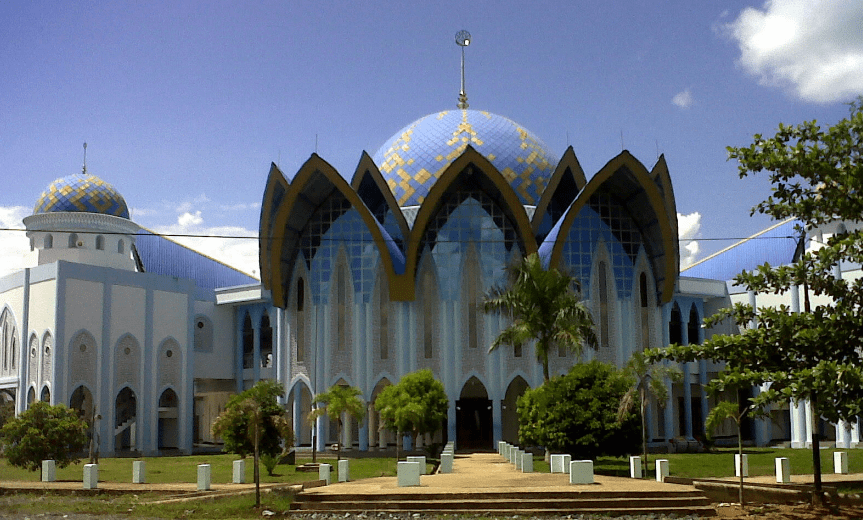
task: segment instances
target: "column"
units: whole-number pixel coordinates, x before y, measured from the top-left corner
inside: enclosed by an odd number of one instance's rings
[[[367,414],[368,420],[367,425],[368,445],[370,449],[374,449],[377,445],[377,428],[378,428],[376,411],[374,407],[373,403],[369,402],[367,406]]]

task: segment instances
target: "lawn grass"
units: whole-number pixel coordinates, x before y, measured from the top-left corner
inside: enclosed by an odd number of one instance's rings
[[[670,475],[688,478],[734,477],[734,456],[737,452],[737,448],[716,448],[712,452],[693,454],[682,453],[672,454],[650,454],[647,478],[653,478],[656,459],[668,459]],[[812,451],[808,449],[770,448],[745,448],[744,452],[747,456],[750,476],[775,475],[775,459],[779,457],[788,458],[792,475],[797,474],[813,474]],[[833,473],[833,453],[837,451],[847,451],[849,460],[849,473],[863,473],[863,450],[821,449],[821,458],[822,474]],[[595,472],[607,475],[629,476],[629,458],[600,457],[595,463]]]

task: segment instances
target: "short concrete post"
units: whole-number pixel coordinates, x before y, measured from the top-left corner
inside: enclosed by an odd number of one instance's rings
[[[521,456],[522,461],[521,464],[521,471],[525,473],[533,473],[533,454],[529,452],[523,452]]]
[[[56,482],[56,462],[53,460],[42,460],[41,482]]]
[[[319,464],[319,480],[324,480],[327,486],[331,484],[331,472],[332,466],[329,464]]]
[[[452,452],[445,451],[441,456],[440,473],[453,473],[453,468],[454,456]]]
[[[98,485],[98,464],[86,464],[83,469],[83,489],[97,489]]]
[[[136,484],[142,484],[146,483],[146,465],[145,461],[133,461],[133,471],[132,482]]]
[[[629,456],[630,470],[630,477],[636,479],[641,479],[643,475],[642,471],[641,456]]]
[[[498,441],[497,448],[498,446],[498,451],[499,455],[502,455],[503,453],[504,445],[505,447],[506,443],[505,441]]]
[[[237,484],[244,484],[246,477],[245,459],[238,459],[233,461],[232,470],[232,483]]]
[[[578,460],[570,462],[570,468],[569,472],[570,476],[570,484],[591,484],[594,482],[593,477],[593,461],[589,460]]]
[[[551,473],[568,473],[570,467],[571,457],[569,454],[551,454]]]
[[[846,452],[834,452],[833,456],[834,460],[834,474],[848,474],[848,457]]]
[[[211,468],[210,464],[199,464],[197,467],[197,491],[207,491],[211,489]]]
[[[659,482],[664,482],[665,477],[669,476],[669,461],[666,459],[659,459],[655,461],[656,481]]]
[[[775,457],[775,463],[776,483],[791,483],[790,474],[790,466],[789,459],[784,457]]]
[[[350,480],[349,473],[349,460],[343,459],[338,461],[338,482],[347,482]]]
[[[523,462],[525,451],[520,449],[518,449],[516,453],[515,459],[514,462],[515,468],[518,472],[523,470]]]
[[[739,477],[740,476],[748,477],[748,458],[747,454],[735,454],[734,458],[735,462],[735,476]]]
[[[426,460],[426,456],[409,456],[405,458],[409,462],[415,462],[420,464],[420,475],[424,475],[427,473]]]
[[[398,487],[420,486],[420,464],[417,462],[403,462],[401,461],[397,463],[397,475]]]

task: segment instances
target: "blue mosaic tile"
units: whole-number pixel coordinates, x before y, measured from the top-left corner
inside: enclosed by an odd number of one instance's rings
[[[123,197],[109,184],[93,175],[84,173],[72,175],[55,180],[48,187],[41,195],[34,208],[34,214],[56,212],[81,212],[105,214],[130,219],[129,210]]]

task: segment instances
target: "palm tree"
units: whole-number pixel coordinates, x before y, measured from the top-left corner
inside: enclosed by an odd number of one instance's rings
[[[325,403],[323,407],[319,407],[312,411],[309,416],[313,422],[318,417],[324,415],[337,420],[338,429],[337,460],[340,460],[340,454],[342,446],[342,434],[343,426],[342,415],[345,414],[354,418],[358,421],[362,420],[365,414],[365,404],[360,397],[362,393],[358,388],[345,385],[337,385],[332,386],[326,392],[316,395],[313,401]]]
[[[743,454],[742,425],[744,419],[747,415],[756,416],[764,414],[756,413],[756,409],[751,404],[743,408],[739,402],[722,401],[709,411],[705,425],[705,428],[709,434],[719,427],[727,419],[732,419],[735,423],[737,428],[738,446],[738,459],[740,466],[737,470],[738,474],[739,482],[738,496],[741,507],[745,507],[744,494]]]
[[[536,339],[535,350],[538,362],[542,365],[544,380],[549,381],[548,354],[556,345],[580,356],[585,344],[595,349],[598,344],[593,321],[589,311],[575,289],[579,285],[574,278],[556,269],[545,269],[538,254],[533,252],[517,264],[509,268],[509,285],[508,289],[494,288],[484,302],[484,311],[509,314],[513,322],[499,334],[490,347],[489,353],[504,344],[518,346]]]
[[[642,437],[643,467],[645,475],[648,467],[647,433],[646,420],[646,410],[648,399],[654,397],[659,404],[668,401],[668,390],[666,384],[667,380],[678,381],[682,378],[682,372],[676,367],[648,362],[643,352],[634,352],[627,364],[623,370],[624,374],[635,381],[634,386],[630,388],[621,400],[618,411],[618,421],[622,421],[624,417],[628,414],[634,405],[637,396],[640,408]]]

